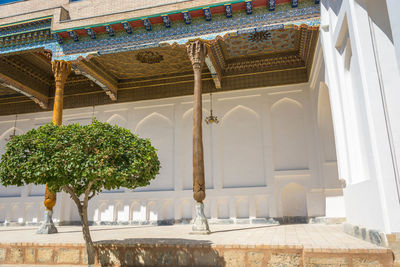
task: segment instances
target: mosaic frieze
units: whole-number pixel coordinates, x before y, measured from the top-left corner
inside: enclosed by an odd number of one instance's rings
[[[0,28],[0,37],[4,37],[6,36],[19,34],[28,32],[44,30],[45,29],[50,29],[51,22],[51,18],[47,18],[47,19],[38,20],[24,23],[20,23],[18,24]]]
[[[282,28],[284,24],[294,24],[299,25],[305,23],[309,25],[319,25],[319,14],[320,10],[319,5],[315,5],[313,0],[299,1],[298,8],[293,9],[290,4],[282,4],[276,5],[274,12],[270,12],[267,8],[252,8],[252,15],[248,15],[243,11],[236,11],[232,13],[232,18],[227,18],[228,13],[212,14],[212,21],[205,21],[204,17],[189,18],[191,23],[187,25],[188,20],[168,22],[169,29],[165,23],[150,25],[151,30],[146,30],[145,25],[141,28],[133,28],[131,34],[129,33],[130,29],[126,29],[116,32],[110,24],[105,26],[107,33],[90,34],[83,36],[79,36],[79,40],[75,42],[70,38],[63,39],[61,43],[57,43],[57,39],[52,39],[50,32],[46,32],[42,37],[26,42],[17,42],[7,41],[8,47],[0,47],[0,53],[7,53],[36,48],[43,48],[51,50],[55,59],[73,60],[80,56],[87,55],[91,53],[105,54],[146,48],[157,47],[164,43],[185,43],[189,38],[200,37],[204,39],[212,39],[218,36],[223,36],[229,33],[235,33],[240,34],[245,33],[265,31],[273,28]],[[257,50],[257,44],[253,49]]]
[[[143,29],[136,30],[131,36],[124,33],[119,33],[115,32],[115,36],[111,38],[103,37],[98,34],[97,40],[91,40],[87,39],[77,43],[70,41],[62,45],[61,53],[56,52],[55,57],[62,57],[69,54],[84,53],[88,53],[92,51],[97,51],[101,53],[110,53],[128,48],[132,50],[145,46],[157,46],[158,43],[167,42],[176,42],[181,43],[180,40],[185,40],[200,36],[223,34],[228,32],[241,31],[250,27],[252,32],[256,28],[260,28],[277,23],[296,23],[298,20],[301,24],[305,22],[315,23],[319,23],[319,6],[308,6],[310,7],[294,9],[290,12],[281,11],[269,12],[263,8],[263,12],[255,12],[250,16],[234,16],[229,20],[223,15],[224,19],[217,19],[217,16],[213,16],[213,20],[205,23],[204,18],[194,18],[189,26],[182,23],[174,23],[172,27],[167,29],[162,25],[153,25],[151,32]]]

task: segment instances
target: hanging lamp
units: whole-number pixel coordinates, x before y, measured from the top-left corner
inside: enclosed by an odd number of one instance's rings
[[[210,114],[207,118],[206,116],[205,122],[208,124],[216,123],[217,125],[219,122],[218,117],[213,115],[212,98],[212,90],[210,90]]]

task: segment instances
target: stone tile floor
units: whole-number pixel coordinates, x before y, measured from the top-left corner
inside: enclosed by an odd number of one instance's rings
[[[302,224],[296,224],[292,225],[210,225],[212,233],[209,235],[191,235],[191,225],[153,226],[136,226],[132,225],[128,226],[94,226],[90,227],[93,241],[115,241],[116,243],[169,244],[203,244],[228,245],[244,247],[256,245],[271,245],[300,246],[310,249],[358,249],[379,250],[384,249],[373,244],[356,238],[344,233],[342,225]],[[37,227],[29,226],[22,227],[0,227],[0,244],[17,243],[51,244],[55,243],[82,244],[83,240],[80,226],[58,226],[59,233],[50,235],[40,235],[36,234]]]

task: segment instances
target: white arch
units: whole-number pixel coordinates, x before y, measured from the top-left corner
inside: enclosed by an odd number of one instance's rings
[[[146,220],[150,221],[151,220],[158,220],[159,214],[158,215],[157,203],[154,201],[149,201],[146,206]]]
[[[304,111],[301,104],[297,101],[290,98],[285,97],[275,102],[271,107],[271,122],[274,154],[273,155],[275,170],[284,170],[307,169],[309,162],[307,150],[308,150],[304,121]]]
[[[187,117],[188,116],[192,113],[193,113],[193,108],[189,108],[183,115],[182,118],[184,121]],[[208,112],[208,110],[204,108],[202,108],[202,110],[203,114]]]
[[[135,201],[132,202],[130,206],[129,215],[129,219],[130,221],[134,221],[135,220],[134,216],[135,208],[137,207],[139,212],[138,213],[139,218],[140,216],[141,208],[141,204],[140,202],[135,200]],[[141,220],[139,219],[141,218],[137,219],[137,220]]]
[[[157,118],[167,122],[170,127],[172,126],[172,121],[170,119],[163,115],[157,112],[153,112],[141,120],[137,125],[135,129],[135,132],[137,132],[142,126],[145,122],[152,118]]]
[[[276,108],[285,103],[295,104],[296,105],[301,109],[303,109],[303,105],[299,102],[298,101],[288,97],[283,97],[275,102],[271,107],[271,111],[275,110]]]
[[[113,114],[106,122],[110,124],[113,124],[123,127],[126,125],[127,120],[122,116],[118,114]],[[118,123],[115,123],[119,121],[122,121],[122,124],[116,124]]]
[[[219,134],[221,146],[222,180],[224,188],[232,187],[264,186],[265,182],[263,160],[263,141],[260,117],[253,109],[241,105],[237,105],[224,115],[220,128]]]
[[[237,105],[237,106],[233,108],[226,113],[225,114],[222,118],[221,120],[222,124],[226,118],[227,118],[233,113],[241,110],[241,109],[253,115],[258,118],[259,118],[259,114],[257,112],[250,108],[242,105]]]
[[[21,134],[24,132],[20,129],[15,127],[11,127],[11,128],[7,130],[1,135],[0,136],[0,141],[7,137],[8,135],[12,135],[11,134],[14,130],[15,129],[16,134]]]

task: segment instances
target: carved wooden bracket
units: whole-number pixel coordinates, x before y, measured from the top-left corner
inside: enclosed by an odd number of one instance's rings
[[[118,90],[117,81],[102,69],[89,61],[80,57],[78,60],[73,63],[74,70],[86,77],[101,87],[110,98],[111,100],[116,101],[117,99],[117,94]]]
[[[0,64],[0,83],[4,86],[9,88],[28,97],[40,106],[41,108],[46,109],[48,106],[48,96],[42,93],[48,91],[47,85],[39,81],[25,72],[20,70],[8,62],[3,60]]]
[[[214,82],[216,88],[219,89],[221,88],[222,72],[220,68],[217,63],[217,61],[212,51],[212,49],[210,45],[208,48],[207,55],[205,59],[205,62],[210,72]]]

